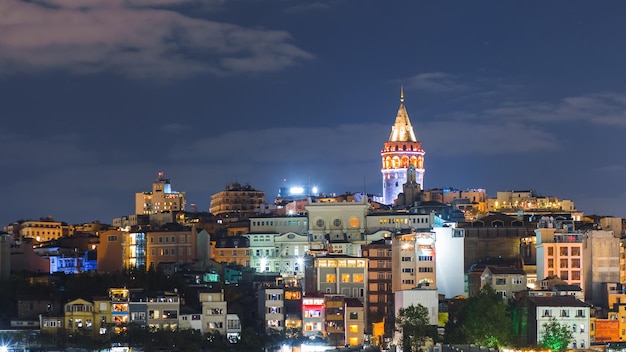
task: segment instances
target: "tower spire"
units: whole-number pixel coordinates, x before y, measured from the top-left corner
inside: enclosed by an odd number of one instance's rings
[[[404,92],[403,85],[401,85],[401,89],[400,100],[401,103],[404,103]]]

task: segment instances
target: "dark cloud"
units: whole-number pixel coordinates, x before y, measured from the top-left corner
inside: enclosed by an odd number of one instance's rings
[[[59,69],[78,73],[111,72],[134,78],[178,78],[207,73],[218,74],[277,71],[314,57],[291,43],[291,36],[286,31],[248,28],[237,25],[188,16],[173,10],[178,5],[188,4],[190,0],[157,0],[127,1],[121,0],[82,2],[59,0],[32,2],[17,0],[7,0],[0,3],[0,74],[9,75],[21,72],[36,72]]]

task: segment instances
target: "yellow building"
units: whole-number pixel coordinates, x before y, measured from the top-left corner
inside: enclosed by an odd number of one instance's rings
[[[97,329],[97,333],[102,335],[107,333],[110,326],[112,322],[111,309],[111,299],[105,295],[101,297],[94,297],[94,313],[93,311],[94,319],[95,329]]]
[[[68,236],[70,235],[71,230],[70,226],[62,222],[51,220],[53,219],[42,219],[38,221],[25,221],[20,226],[19,234],[20,238],[31,238],[38,242],[44,242],[53,240]]]
[[[136,193],[135,202],[135,214],[155,214],[163,212],[171,212],[184,211],[186,203],[185,196],[185,192],[177,192],[172,190],[170,180],[163,177],[163,173],[159,171],[157,179],[153,184],[151,192],[142,192]]]
[[[345,298],[345,316],[346,336],[345,341],[347,345],[354,346],[358,346],[363,344],[365,333],[364,335],[365,325],[365,310],[363,304],[358,299],[352,298]]]
[[[265,192],[254,189],[251,185],[242,185],[236,182],[227,185],[225,189],[211,196],[210,212],[215,215],[236,213],[245,216],[252,216],[256,213],[256,209],[261,205],[265,203]]]
[[[94,334],[94,305],[92,302],[79,298],[69,302],[64,306],[65,318],[65,327],[67,332],[79,332],[87,334]]]
[[[250,257],[249,238],[242,236],[229,236],[231,237],[222,238],[211,242],[212,252],[212,259],[221,263],[235,263],[246,267],[250,267]]]

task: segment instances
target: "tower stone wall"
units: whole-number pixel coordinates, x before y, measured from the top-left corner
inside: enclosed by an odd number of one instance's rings
[[[407,181],[407,169],[412,165],[415,169],[415,175],[416,181],[423,190],[424,171],[424,157],[425,153],[421,146],[421,142],[417,140],[407,112],[404,103],[404,94],[402,90],[401,95],[401,103],[388,141],[384,143],[384,147],[381,152],[382,163],[383,189],[383,203],[392,205],[398,196],[403,190],[403,186]]]

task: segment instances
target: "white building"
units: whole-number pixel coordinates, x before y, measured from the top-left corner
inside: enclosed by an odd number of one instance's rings
[[[431,230],[435,233],[435,251],[437,259],[436,264],[436,273],[445,273],[445,275],[437,275],[437,286],[439,293],[443,295],[447,298],[451,298],[465,294],[465,289],[464,285],[465,279],[464,260],[464,246],[465,234],[464,229],[459,229],[455,228],[453,223],[448,223],[443,227],[435,227]]]
[[[572,330],[573,335],[572,342],[567,347],[567,349],[584,349],[590,347],[590,306],[572,296],[555,296],[551,297],[529,297],[528,325],[529,327],[528,343],[533,344],[538,344],[541,340],[545,331],[545,324],[549,323],[551,318],[555,318],[562,325],[569,326]]]
[[[231,343],[236,343],[240,340],[242,331],[241,324],[238,314],[227,314],[227,319],[226,336],[227,340]]]
[[[304,273],[303,259],[309,248],[310,244],[308,240],[308,236],[290,232],[285,234],[265,233],[257,233],[244,235],[249,239],[250,259],[250,266],[258,272],[276,272],[288,276],[302,277]]]

